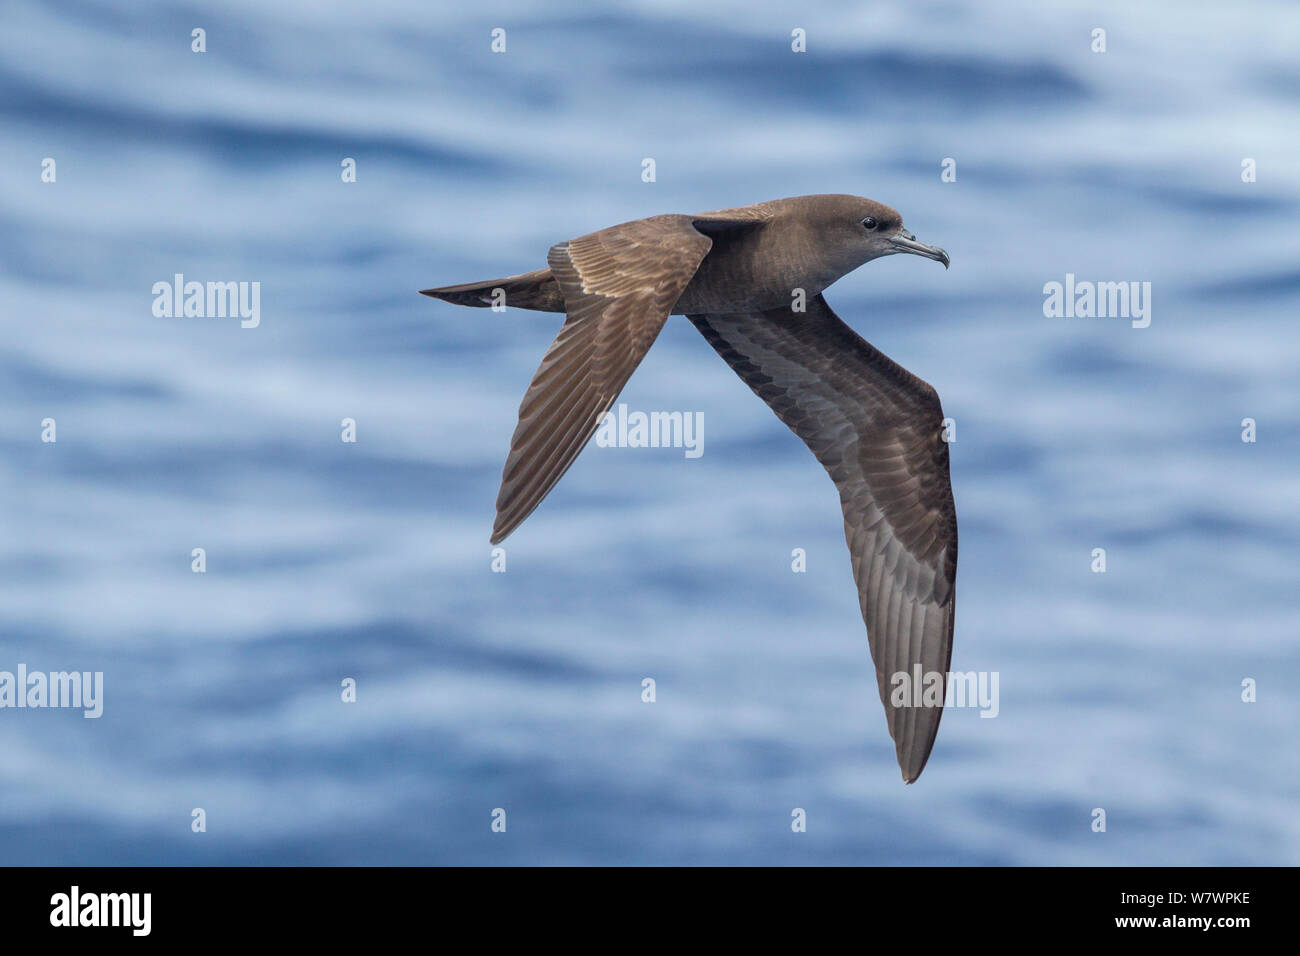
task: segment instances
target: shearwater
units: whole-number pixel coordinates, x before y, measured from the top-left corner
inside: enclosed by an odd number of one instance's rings
[[[671,314],[685,314],[736,373],[801,438],[829,473],[840,495],[850,556],[881,698],[904,781],[917,780],[933,747],[943,708],[913,700],[901,705],[890,700],[891,676],[915,669],[948,675],[954,623],[957,528],[940,400],[934,388],[878,351],[834,314],[821,292],[867,261],[903,252],[950,264],[946,251],[917,240],[894,209],[869,199],[839,194],[794,197],[695,215],[661,215],[617,225],[552,246],[546,268],[501,279],[422,290],[423,294],[461,305],[484,307],[500,304],[567,315],[524,396],[503,474],[491,542],[500,543],[537,507],[579,455]]]

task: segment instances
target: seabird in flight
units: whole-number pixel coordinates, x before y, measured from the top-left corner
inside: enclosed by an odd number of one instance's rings
[[[950,264],[944,250],[918,241],[891,207],[851,195],[810,195],[695,215],[661,215],[613,226],[551,247],[546,268],[497,280],[422,290],[425,295],[478,308],[498,304],[566,314],[566,321],[544,357],[522,401],[504,470],[491,543],[501,542],[536,508],[575,460],[672,313],[685,315],[740,377],[807,446],[830,474],[840,496],[850,557],[878,683],[903,780],[911,784],[926,765],[942,715],[954,624],[957,530],[941,404],[935,389],[867,343],[830,309],[822,290],[870,260],[903,252]],[[924,699],[914,678],[938,674],[939,704]],[[895,690],[906,683],[914,692],[907,696]]]

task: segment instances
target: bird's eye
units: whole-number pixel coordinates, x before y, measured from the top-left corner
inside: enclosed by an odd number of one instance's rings
[[[869,231],[874,230],[878,225],[878,221],[872,217],[867,217],[862,220],[862,224],[865,229]]]

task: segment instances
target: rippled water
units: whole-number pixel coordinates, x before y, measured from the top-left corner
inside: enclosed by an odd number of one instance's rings
[[[1300,270],[1294,221],[1300,204],[1300,12],[1286,4],[946,4],[638,3],[594,13],[586,4],[121,3],[7,4],[0,33],[0,302],[0,521],[0,669],[103,671],[105,714],[0,709],[0,863],[1300,863],[1297,614]],[[415,289],[536,269],[551,243],[645,214],[698,211],[811,192],[857,192],[896,206],[919,237],[949,250],[952,270],[906,256],[873,263],[830,289],[828,299],[866,338],[937,387],[958,429],[951,460],[962,541],[954,670],[1000,673],[1000,715],[950,710],[922,780],[902,786],[876,695],[833,491],[818,465],[682,318],[673,318],[622,397],[633,409],[702,412],[706,452],[592,447],[507,546],[507,573],[492,574],[487,535],[517,403],[560,317],[460,309],[416,296]],[[1042,286],[1066,277],[1152,283],[1152,321],[1045,318]],[[155,317],[151,288],[173,277],[261,283],[261,321]],[[791,549],[807,550],[808,573],[791,574]],[[793,807],[807,810],[808,833],[790,832]],[[507,834],[490,832],[493,808],[507,810]],[[506,29],[507,52],[490,53],[492,28]],[[790,52],[793,28],[807,31],[807,54]],[[341,419],[357,421],[356,444],[340,441]],[[1093,548],[1106,548],[1107,573],[1091,573]],[[642,678],[656,679],[657,703],[641,702]],[[356,159],[357,183],[340,181],[343,158]],[[1107,30],[1107,53],[1090,50],[1093,28]],[[339,701],[346,677],[357,680],[357,703]],[[940,181],[942,159],[956,159],[957,182]],[[1243,679],[1257,680],[1258,702],[1241,702]]]

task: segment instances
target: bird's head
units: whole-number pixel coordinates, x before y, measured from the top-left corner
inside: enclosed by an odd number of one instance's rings
[[[940,262],[947,268],[950,260],[944,249],[920,241],[904,227],[901,215],[891,207],[865,198],[846,195],[808,197],[817,201],[812,211],[818,245],[830,245],[826,251],[839,275],[843,275],[874,259],[901,253],[913,254]]]

